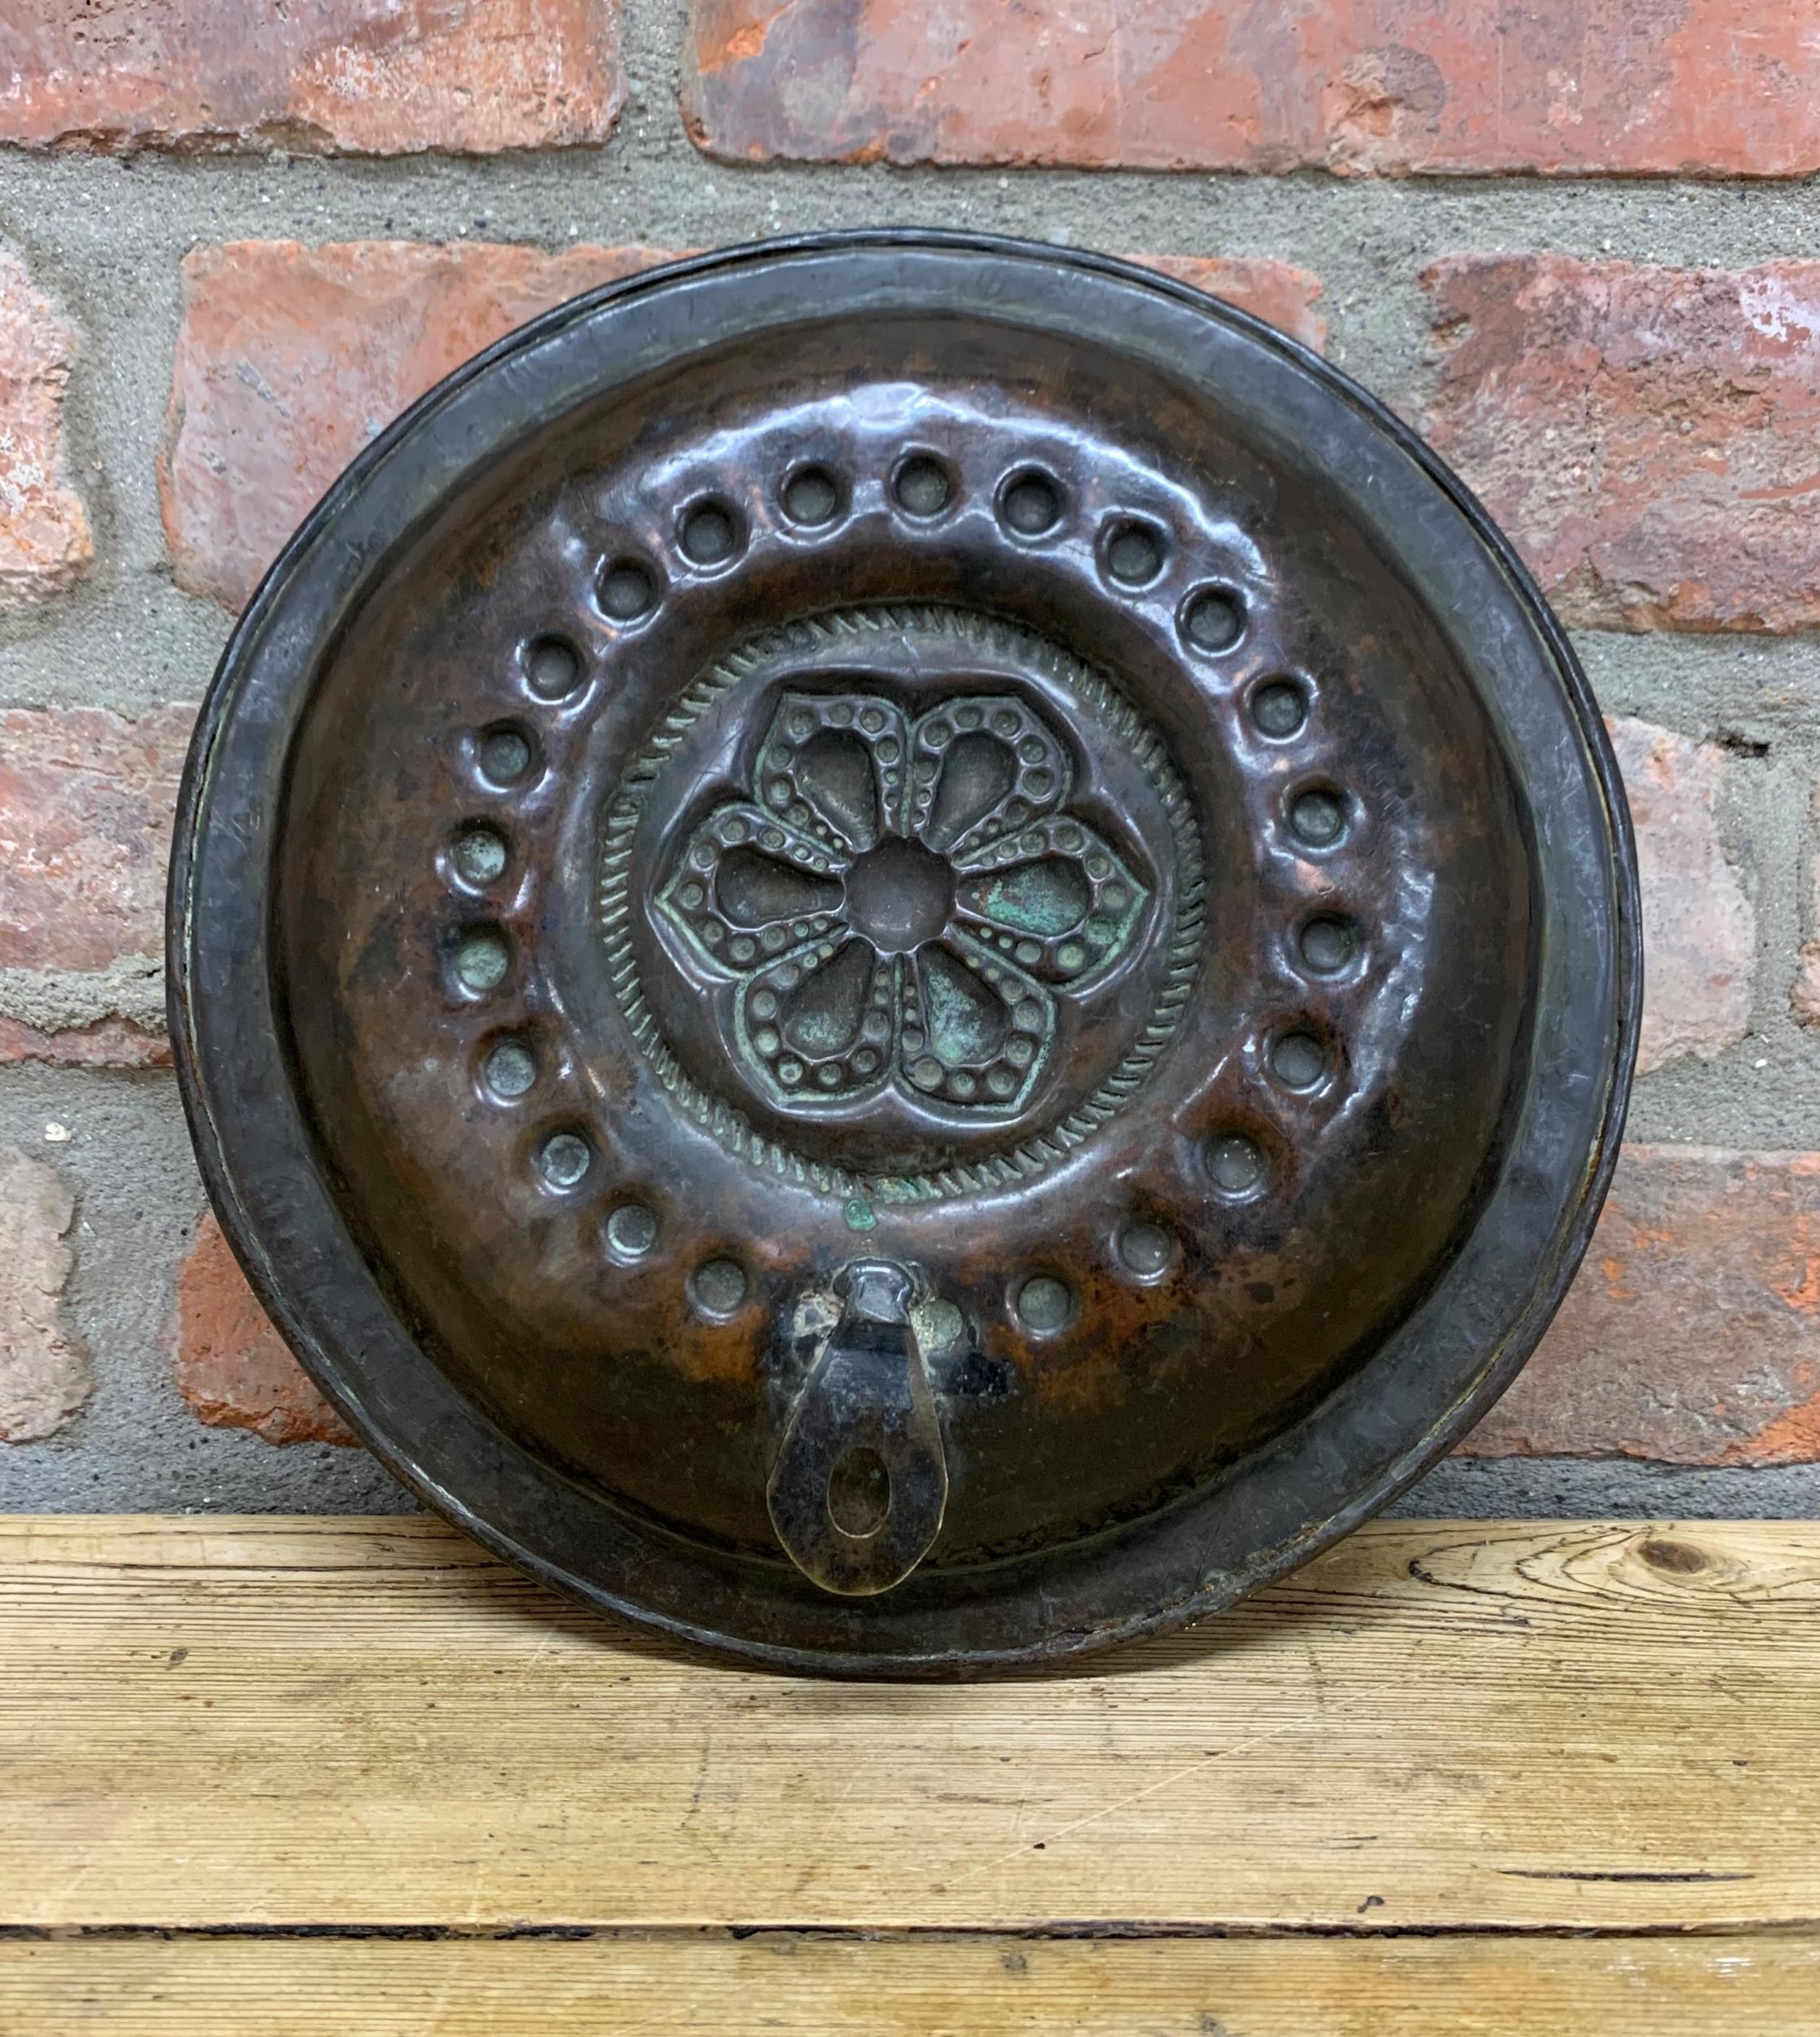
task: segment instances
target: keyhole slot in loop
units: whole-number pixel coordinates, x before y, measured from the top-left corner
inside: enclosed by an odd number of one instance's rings
[[[884,1458],[872,1446],[860,1443],[848,1449],[835,1464],[829,1477],[826,1496],[827,1512],[836,1531],[855,1540],[869,1540],[882,1530],[890,1516],[892,1501],[891,1475]]]

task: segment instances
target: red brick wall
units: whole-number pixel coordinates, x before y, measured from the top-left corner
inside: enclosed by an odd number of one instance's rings
[[[362,443],[438,376],[539,309],[675,249],[815,225],[903,217],[1087,240],[1226,294],[1373,379],[1480,491],[1572,627],[1606,703],[1639,834],[1649,975],[1635,1134],[1586,1269],[1536,1362],[1466,1447],[1474,1456],[1582,1456],[1721,1467],[1820,1463],[1820,270],[1802,178],[1820,169],[1820,39],[1811,7],[1783,0],[1298,0],[696,1],[684,13],[653,0],[331,0],[278,17],[217,0],[98,10],[89,0],[0,0],[0,168],[41,179],[50,223],[0,251],[0,645],[20,646],[0,681],[0,1100],[55,1093],[72,1122],[112,1084],[170,1084],[157,1014],[163,862],[187,721],[222,629],[296,521]],[[155,1362],[86,1334],[81,1140],[6,1153],[22,1279],[0,1280],[0,1437],[99,1419],[113,1366]],[[203,1419],[286,1443],[345,1434],[296,1372],[206,1221],[180,1265],[147,1260],[166,1330],[157,1381]],[[124,650],[140,609],[158,613],[143,669]]]

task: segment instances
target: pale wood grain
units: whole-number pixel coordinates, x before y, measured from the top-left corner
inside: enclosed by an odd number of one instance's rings
[[[1409,2037],[1445,2031],[1453,2037],[1815,2037],[1820,2031],[1820,1937],[1068,1942],[998,1938],[846,1941],[794,1938],[390,1943],[309,1941],[0,1945],[0,2031],[26,2037],[562,2037],[683,2030],[728,2037],[794,2030],[827,2037]]]
[[[0,1534],[0,1922],[55,1926],[306,1924],[1066,1927],[1746,1929],[1820,1922],[1820,1530],[1801,1524],[1380,1523],[1235,1614],[1061,1675],[953,1687],[842,1686],[714,1666],[563,1606],[429,1522],[13,1520]]]

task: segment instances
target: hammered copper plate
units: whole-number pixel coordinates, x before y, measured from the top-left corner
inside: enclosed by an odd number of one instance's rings
[[[435,1507],[539,1575],[639,1619],[741,1652],[852,1673],[951,1673],[1079,1650],[1229,1604],[1381,1506],[1469,1426],[1532,1348],[1583,1249],[1613,1157],[1634,1049],[1639,970],[1633,863],[1612,758],[1563,634],[1484,514],[1421,442],[1344,378],[1268,328],[1160,276],[1091,255],[955,235],[871,233],[737,249],[617,284],[539,319],[445,382],[362,455],[289,544],[235,631],[196,734],[173,869],[173,1034],[204,1170],[228,1235],[301,1361],[374,1449]]]

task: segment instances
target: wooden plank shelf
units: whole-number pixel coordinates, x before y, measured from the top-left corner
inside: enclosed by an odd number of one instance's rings
[[[842,1685],[719,1665],[569,1607],[425,1520],[0,1517],[0,2034],[384,2031],[385,2037],[635,2030],[1320,2033],[1386,2030],[1820,2032],[1820,1523],[1380,1522],[1224,1618],[1058,1672],[959,1687]]]

